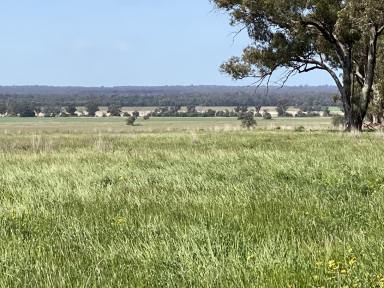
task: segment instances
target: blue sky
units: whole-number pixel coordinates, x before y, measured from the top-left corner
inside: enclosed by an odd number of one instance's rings
[[[219,85],[248,85],[254,81],[232,81],[229,76],[219,73],[219,65],[231,56],[240,54],[242,49],[247,43],[247,35],[241,35],[233,41],[233,34],[237,29],[229,26],[227,15],[215,10],[209,0],[2,0],[0,4],[0,85],[45,85],[70,86],[172,85],[210,84]],[[326,74],[316,72],[298,76],[288,82],[288,85],[317,85],[334,84]]]

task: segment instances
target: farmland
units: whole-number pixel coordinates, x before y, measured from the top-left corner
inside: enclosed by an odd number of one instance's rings
[[[89,118],[85,117],[67,118],[30,118],[6,117],[0,119],[0,133],[13,133],[30,134],[49,133],[47,134],[58,133],[75,134],[79,133],[92,134],[105,133],[109,134],[132,133],[145,133],[178,132],[205,131],[226,131],[241,130],[239,121],[235,118],[222,118],[218,117],[212,118],[178,118],[172,117],[152,118],[146,121],[141,118],[137,121],[135,126],[131,127],[125,125],[125,119],[120,117],[111,117]],[[297,127],[303,126],[308,129],[319,130],[327,129],[331,128],[331,119],[326,117],[317,117],[313,118],[274,118],[268,121],[257,117],[257,130],[272,130],[277,128],[293,130]]]
[[[0,222],[0,287],[251,287],[379,287],[384,283],[383,223],[384,209],[383,136],[379,133],[351,135],[329,130],[329,118],[259,120],[255,130],[240,129],[236,119],[154,119],[138,122],[138,126],[128,127],[121,118],[64,118],[40,119],[3,118],[0,122],[0,185],[1,193]],[[305,132],[295,132],[294,127],[305,126]]]

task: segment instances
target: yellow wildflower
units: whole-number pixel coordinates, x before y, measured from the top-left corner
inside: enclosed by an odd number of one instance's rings
[[[328,267],[333,270],[336,270],[337,268],[337,264],[335,260],[330,260],[328,263]]]
[[[350,266],[354,266],[357,262],[357,259],[354,255],[349,261],[350,262],[348,262]]]
[[[118,225],[122,225],[126,223],[126,219],[122,217],[119,217],[115,219],[115,223]]]
[[[17,216],[16,210],[15,209],[11,209],[10,214],[12,219],[15,220]]]

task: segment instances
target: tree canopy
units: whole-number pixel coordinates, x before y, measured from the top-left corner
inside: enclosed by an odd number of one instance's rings
[[[329,73],[335,82],[340,92],[345,112],[348,128],[361,129],[368,105],[372,100],[372,91],[378,52],[377,42],[384,30],[384,2],[380,0],[370,0],[364,1],[350,0],[344,1],[336,0],[213,0],[217,7],[226,10],[230,15],[232,25],[240,25],[240,29],[246,29],[251,40],[251,44],[245,48],[241,57],[232,57],[229,61],[222,65],[222,70],[230,74],[234,79],[241,79],[247,77],[257,77],[261,81],[268,79],[278,68],[286,68],[283,82],[292,75],[317,70],[323,70]]]

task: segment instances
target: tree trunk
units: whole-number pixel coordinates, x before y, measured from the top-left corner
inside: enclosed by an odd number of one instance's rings
[[[377,45],[377,28],[373,25],[370,29],[370,37],[367,49],[367,61],[365,67],[365,78],[363,82],[356,85],[355,80],[355,73],[353,67],[352,53],[350,49],[344,58],[343,77],[344,90],[343,93],[343,102],[345,110],[346,124],[347,122],[346,129],[349,131],[355,130],[362,131],[364,119],[367,113],[369,105],[373,98],[373,87],[375,74]],[[358,87],[361,89],[356,89]]]
[[[346,97],[350,100],[343,103],[345,112],[346,128],[347,131],[363,131],[363,126],[364,120],[368,112],[368,106],[372,99],[372,91],[363,87],[360,91],[358,90],[351,92],[345,91]]]
[[[352,57],[351,50],[347,52],[344,59],[343,76],[343,86],[340,92],[342,96],[342,100],[344,108],[346,127],[346,131],[362,131],[363,126],[363,122],[367,111],[368,106],[361,105],[361,98],[362,94],[357,92],[355,88],[354,78],[354,74],[352,61]]]
[[[357,131],[361,132],[363,129],[363,124],[366,111],[365,112],[359,109],[355,109],[357,110],[353,110],[348,114],[346,114],[346,130],[350,132],[351,131]]]

